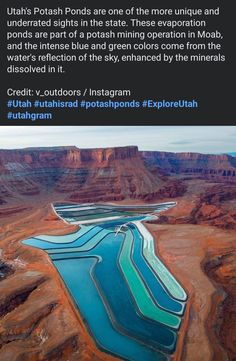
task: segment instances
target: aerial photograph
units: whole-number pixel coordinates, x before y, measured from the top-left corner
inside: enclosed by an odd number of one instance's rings
[[[0,360],[8,361],[236,361],[236,126],[29,126],[7,126],[1,128],[0,139]]]

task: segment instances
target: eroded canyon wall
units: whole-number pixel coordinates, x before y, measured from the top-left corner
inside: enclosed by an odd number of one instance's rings
[[[33,148],[18,150],[0,150],[0,200],[3,205],[9,199],[20,196],[31,195],[35,195],[41,192],[46,191],[58,192],[67,194],[71,200],[82,201],[96,201],[121,200],[125,198],[144,198],[151,194],[156,192],[163,183],[162,179],[151,174],[144,164],[136,146],[100,149],[79,149],[75,147]]]
[[[154,171],[158,169],[165,173],[170,175],[177,174],[185,175],[189,177],[201,177],[207,179],[213,179],[219,181],[225,181],[236,182],[236,158],[226,154],[218,155],[214,155],[195,153],[189,153],[153,152],[142,152],[142,156],[144,160],[146,165],[150,170]]]

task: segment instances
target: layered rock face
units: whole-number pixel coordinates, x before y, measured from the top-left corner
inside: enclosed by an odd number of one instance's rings
[[[224,184],[222,185],[216,185],[212,187],[206,192],[200,196],[198,202],[193,210],[190,215],[190,219],[191,223],[206,224],[216,226],[221,228],[230,229],[236,229],[236,211],[234,206],[236,202],[236,186],[232,184],[230,185]]]
[[[90,338],[78,313],[73,307],[57,273],[44,253],[22,245],[21,240],[39,234],[66,234],[76,231],[74,227],[67,225],[55,216],[50,206],[51,201],[73,200],[80,202],[93,202],[102,201],[138,199],[131,202],[138,204],[142,203],[140,199],[153,202],[173,198],[177,201],[177,206],[171,209],[157,220],[158,224],[148,224],[149,229],[155,237],[158,254],[185,288],[190,296],[183,327],[180,331],[180,340],[173,361],[192,361],[194,356],[196,360],[213,361],[235,360],[235,271],[236,187],[235,180],[236,158],[188,153],[139,152],[137,147],[130,147],[99,149],[78,149],[74,147],[59,147],[0,151],[0,230],[1,248],[0,279],[1,283],[0,302],[0,359],[12,361],[26,360],[31,361],[68,361],[115,360],[112,356],[101,353]]]
[[[236,230],[236,212],[235,208],[236,200],[236,185],[232,183],[213,183],[209,181],[207,182],[203,180],[195,180],[184,180],[180,184],[187,189],[186,193],[186,197],[178,199],[177,212],[175,210],[171,211],[166,214],[159,216],[158,220],[153,220],[152,223],[167,224],[199,224],[213,226],[227,230]],[[198,189],[193,183],[199,181]]]
[[[17,198],[27,196],[36,196],[44,192],[61,194],[64,199],[83,202],[98,201],[108,201],[128,199],[135,199],[152,200],[156,198],[174,197],[182,195],[185,191],[185,187],[180,181],[168,176],[172,176],[198,177],[223,181],[236,182],[236,158],[226,155],[206,155],[195,153],[142,152],[135,146],[124,147],[99,149],[80,149],[73,147],[31,148],[16,150],[0,150],[0,202],[2,206],[13,199],[14,203]]]
[[[37,148],[17,150],[4,150],[0,151],[0,168],[1,172],[0,181],[0,202],[4,204],[7,198],[29,195],[36,195],[43,191],[50,191],[64,193],[69,199],[79,201],[121,200],[125,198],[144,198],[149,196],[157,191],[162,183],[161,179],[151,174],[145,166],[136,146],[127,147],[100,149],[79,149],[75,147],[41,148]]]
[[[235,336],[236,332],[236,311],[235,306],[236,294],[236,290],[235,286],[236,282],[236,277],[235,273],[236,269],[236,255],[235,248],[233,248],[226,253],[222,254],[217,254],[213,256],[206,258],[204,264],[204,269],[206,273],[214,282],[216,286],[220,286],[227,296],[222,303],[218,309],[219,316],[217,320],[217,324],[215,328],[215,335],[224,349],[228,350],[228,354],[229,360],[235,360],[236,350]],[[215,352],[214,359],[216,360],[220,359]]]
[[[153,171],[159,169],[163,171],[167,174],[180,174],[193,177],[201,177],[207,179],[211,179],[227,181],[236,182],[236,158],[229,155],[211,155],[196,153],[182,153],[160,152],[142,152],[142,156],[148,168]]]

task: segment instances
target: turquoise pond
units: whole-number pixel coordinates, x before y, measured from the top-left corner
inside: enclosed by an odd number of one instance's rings
[[[151,219],[155,214],[174,206],[173,202],[157,205],[125,207],[122,214],[122,206],[87,204],[68,204],[54,205],[54,210],[63,219],[68,222],[67,212],[74,212],[72,224],[82,219],[83,223],[78,231],[64,236],[55,236],[41,235],[22,241],[25,245],[39,248],[47,252],[63,280],[87,327],[89,332],[100,349],[124,360],[143,361],[151,361],[168,360],[175,351],[178,340],[178,332],[183,318],[187,300],[187,295],[180,284],[164,265],[155,253],[154,248],[154,240],[141,221]],[[114,214],[117,218],[107,219],[108,212]],[[103,212],[105,217],[101,218]]]

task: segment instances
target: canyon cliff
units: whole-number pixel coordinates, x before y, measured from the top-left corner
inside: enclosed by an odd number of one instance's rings
[[[68,195],[68,199],[79,201],[96,201],[121,200],[127,198],[144,198],[153,193],[160,187],[163,182],[160,177],[155,177],[145,166],[136,146],[127,147],[100,149],[79,149],[75,147],[42,148],[15,150],[4,150],[0,151],[0,168],[1,172],[0,181],[0,200],[2,204],[13,197],[36,195],[44,191],[50,191]]]
[[[181,179],[200,178],[211,180],[229,182],[236,182],[236,158],[226,155],[206,155],[195,153],[142,152],[135,146],[99,149],[80,149],[73,147],[30,148],[15,150],[0,150],[0,204],[15,203],[18,198],[24,199],[28,196],[35,196],[44,193],[56,193],[68,200],[80,202],[101,201],[120,201],[126,199],[140,199],[148,201],[156,198],[175,197],[184,193],[186,189]]]
[[[142,152],[142,156],[148,168],[154,171],[159,169],[160,170],[168,175],[174,174],[179,175],[184,175],[187,177],[199,177],[212,180],[236,182],[236,158],[232,156],[226,154],[218,155],[212,155],[196,153],[187,153],[155,152]]]
[[[91,338],[82,319],[72,303],[64,286],[50,260],[43,251],[24,246],[21,241],[26,238],[40,234],[64,234],[76,231],[76,227],[62,222],[51,209],[51,202],[59,201],[92,202],[109,201],[128,204],[139,204],[145,202],[177,201],[177,205],[160,216],[158,220],[146,223],[155,240],[155,247],[160,257],[184,287],[189,297],[182,327],[179,331],[179,342],[172,361],[203,361],[234,361],[236,352],[235,343],[235,282],[236,178],[236,158],[226,155],[209,155],[194,153],[140,152],[136,146],[100,149],[80,149],[73,147],[31,148],[16,150],[0,150],[0,291],[0,359],[12,361],[68,361],[111,361],[116,359],[100,351]]]

